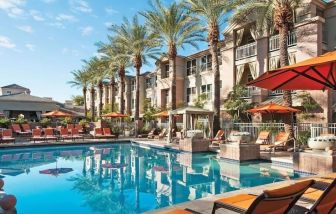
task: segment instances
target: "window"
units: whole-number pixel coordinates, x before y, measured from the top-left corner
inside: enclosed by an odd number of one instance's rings
[[[211,70],[212,68],[212,59],[211,55],[208,55],[201,58],[201,70],[204,71]]]
[[[168,107],[169,99],[169,90],[165,90],[165,107],[167,108]]]
[[[168,78],[169,76],[169,64],[165,64],[162,71],[161,76],[161,78]]]
[[[188,103],[192,101],[193,98],[196,93],[196,87],[190,87],[192,88],[187,88],[187,101]]]
[[[196,59],[194,59],[190,61],[187,61],[187,76],[188,76],[192,75],[196,73]]]
[[[6,93],[7,95],[11,95],[11,91],[7,91]]]
[[[210,84],[206,84],[208,85],[202,85],[201,90],[202,94],[205,94],[207,100],[211,100],[212,90],[212,85]]]
[[[152,86],[152,78],[147,78],[145,82],[146,86],[146,89],[149,88],[153,87]]]
[[[131,109],[135,109],[135,99],[133,97],[131,100]]]
[[[134,91],[135,89],[136,83],[135,85],[135,80],[131,80],[131,91]]]

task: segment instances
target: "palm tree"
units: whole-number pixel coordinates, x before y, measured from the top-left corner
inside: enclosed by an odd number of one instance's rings
[[[171,95],[171,107],[173,110],[176,109],[176,60],[177,52],[178,48],[183,47],[187,44],[192,46],[198,48],[197,42],[204,40],[203,33],[198,24],[197,19],[189,15],[183,7],[179,4],[175,2],[166,7],[162,4],[160,0],[153,0],[149,3],[151,4],[151,10],[139,13],[146,18],[147,24],[152,32],[158,35],[161,43],[164,43],[168,48],[168,52],[169,64],[171,76],[171,87],[170,91]]]
[[[290,32],[294,27],[294,13],[295,9],[302,5],[304,0],[256,0],[252,1],[244,1],[238,2],[238,9],[232,17],[231,22],[236,23],[240,23],[243,21],[255,21],[258,31],[261,31],[269,29],[273,27],[279,31],[279,44],[280,62],[280,66],[283,67],[289,65],[288,52],[288,37]],[[293,138],[294,134],[292,123],[292,117],[285,118],[285,129]],[[283,96],[284,101],[286,106],[292,106],[292,101],[291,92],[285,89]],[[246,17],[250,17],[254,17],[254,20],[247,20]]]
[[[136,71],[136,86],[135,113],[134,117],[135,121],[135,134],[137,137],[139,125],[139,101],[140,97],[139,84],[139,80],[140,72],[142,65],[148,63],[147,58],[151,58],[156,59],[160,53],[158,48],[158,43],[157,36],[149,31],[146,26],[140,24],[136,15],[133,18],[132,22],[129,22],[125,17],[123,23],[119,26],[112,26],[111,31],[115,33],[115,43],[121,46],[126,48],[130,53],[125,53],[129,55],[132,60],[133,64]]]
[[[213,104],[214,116],[213,133],[216,133],[220,128],[220,82],[219,61],[218,54],[219,56],[220,26],[224,20],[226,14],[231,8],[231,1],[221,0],[185,0],[184,6],[192,13],[196,16],[202,17],[205,22],[207,26],[208,34],[208,40],[212,62],[212,71],[214,72],[213,93],[213,97],[214,99]]]
[[[87,116],[87,105],[86,101],[87,95],[87,91],[89,84],[89,76],[87,71],[83,69],[84,70],[76,70],[71,72],[71,73],[73,76],[73,80],[68,82],[73,87],[78,87],[82,88],[82,90],[84,101],[84,114],[86,118]]]

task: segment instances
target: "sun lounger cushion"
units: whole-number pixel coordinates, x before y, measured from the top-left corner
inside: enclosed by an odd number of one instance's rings
[[[192,212],[182,209],[174,209],[176,210],[169,211],[164,214],[191,214]]]
[[[240,194],[238,195],[237,195],[230,197],[217,200],[216,202],[218,202],[231,205],[237,207],[238,207],[245,210],[248,209],[253,202],[257,197],[258,196],[247,194]]]

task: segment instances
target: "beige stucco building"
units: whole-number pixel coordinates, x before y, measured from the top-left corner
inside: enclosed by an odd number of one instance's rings
[[[266,71],[278,68],[280,64],[279,59],[279,38],[275,29],[262,33],[256,31],[254,22],[241,25],[230,25],[223,32],[224,38],[220,50],[220,59],[221,101],[225,100],[235,84],[245,85],[249,81],[253,80]],[[288,40],[289,60],[291,64],[308,58],[317,56],[336,48],[336,31],[332,28],[336,27],[336,6],[320,0],[312,0],[307,7],[298,9],[296,13],[294,30],[290,34]],[[209,50],[204,50],[188,56],[178,56],[176,64],[177,88],[177,106],[193,105],[199,95],[204,94],[206,98],[205,108],[212,110],[213,92],[213,75]],[[170,77],[168,59],[163,57],[156,62],[156,69],[152,72],[148,72],[140,76],[140,114],[143,114],[143,104],[145,99],[152,105],[164,109],[170,107]],[[334,111],[333,106],[336,99],[334,91],[309,91],[312,97],[321,107],[319,111],[315,113],[315,117],[307,119],[312,122],[331,122]],[[255,103],[282,102],[282,91],[269,91],[248,86],[246,96],[241,98]],[[125,102],[127,113],[134,115],[134,77],[128,76],[126,81]],[[299,106],[303,103],[296,97],[300,92],[296,90],[293,94],[293,106]],[[115,101],[120,104],[120,87],[116,87],[119,91]],[[108,97],[109,90],[107,86],[104,95]],[[222,118],[225,118],[225,110],[222,106]],[[263,119],[256,116],[255,121],[260,121]]]

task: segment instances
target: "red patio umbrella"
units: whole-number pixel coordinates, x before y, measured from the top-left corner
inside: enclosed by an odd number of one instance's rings
[[[54,111],[53,111],[46,113],[42,114],[42,116],[47,117],[72,117],[72,114],[71,114],[57,110]]]
[[[248,110],[248,112],[253,113],[272,113],[270,114],[277,113],[282,113],[280,114],[287,113],[296,113],[300,111],[300,110],[293,108],[276,104],[275,103],[272,103],[259,107]]]
[[[102,117],[119,118],[128,117],[128,115],[125,115],[121,113],[115,112],[112,112],[102,115]]]
[[[256,79],[246,84],[250,86],[255,86],[271,90],[275,90],[279,89],[286,90],[324,90],[330,88],[336,90],[336,51],[333,51],[320,56],[309,59],[289,66],[283,67],[279,69],[267,72],[262,75]]]

